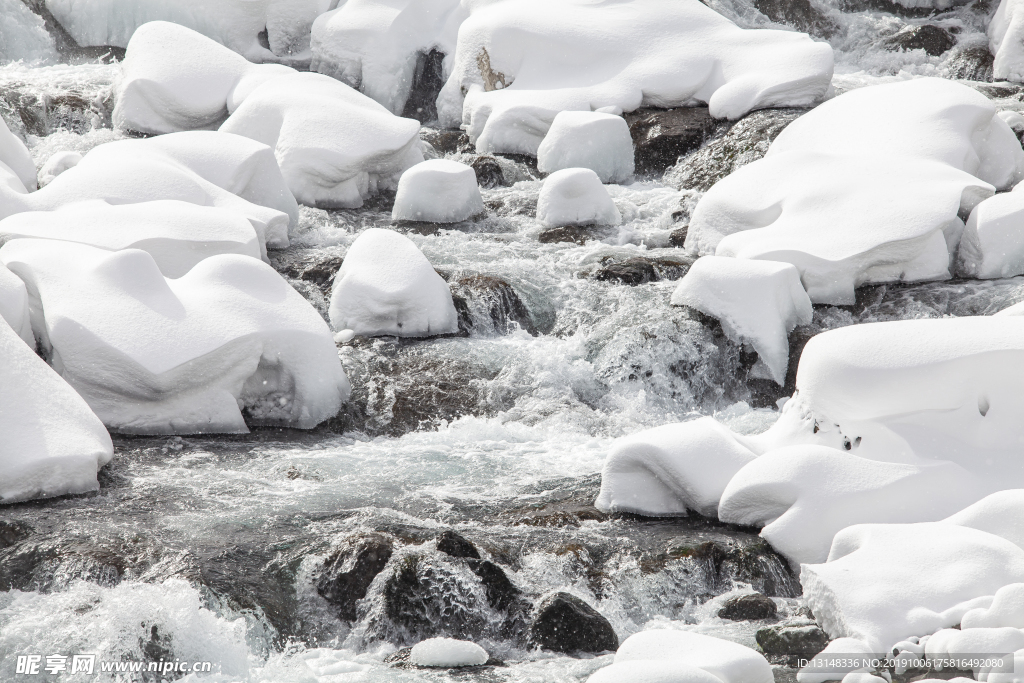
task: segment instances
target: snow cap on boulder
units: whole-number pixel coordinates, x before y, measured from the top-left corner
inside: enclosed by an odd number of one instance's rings
[[[564,111],[556,115],[537,151],[538,168],[541,172],[548,173],[571,168],[587,168],[595,172],[603,183],[624,183],[632,177],[634,170],[634,152],[632,140],[628,126],[622,117],[605,113],[582,111]]]
[[[547,227],[590,225],[602,225],[615,226],[620,224],[621,216],[610,195],[594,171],[582,168],[571,168],[554,172],[543,181],[537,204],[537,220]]]
[[[438,223],[453,223],[462,221],[485,212],[474,169],[468,165],[445,159],[433,159],[415,165],[403,173],[399,181],[392,216],[394,220],[420,221]]]

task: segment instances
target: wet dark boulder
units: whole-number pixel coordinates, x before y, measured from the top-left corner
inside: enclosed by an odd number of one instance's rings
[[[379,534],[368,534],[348,541],[343,548],[331,555],[324,564],[315,582],[317,591],[321,596],[338,609],[338,614],[341,619],[352,621],[357,618],[356,603],[365,597],[370,584],[385,567],[393,554],[393,540],[389,537]]]
[[[830,38],[839,31],[839,25],[811,0],[754,0],[755,8],[774,22],[792,27],[798,30],[820,38]]]
[[[568,593],[559,592],[545,598],[537,605],[534,618],[530,628],[530,642],[543,649],[563,653],[597,653],[617,650],[619,643],[618,638],[608,620],[584,601]]]
[[[527,308],[513,285],[501,277],[490,275],[472,275],[450,281],[453,301],[459,316],[459,330],[464,333],[493,334],[509,334],[518,329],[523,329],[533,336],[537,336],[538,331]]]
[[[424,126],[420,131],[420,139],[429,144],[440,154],[470,153],[475,149],[466,132],[462,130],[442,129],[432,128]]]
[[[340,249],[330,248],[324,249],[289,250],[278,252],[271,252],[270,257],[272,265],[278,272],[287,277],[307,282],[319,288],[324,295],[329,298],[335,277],[340,269],[344,259],[344,251]]]
[[[782,624],[770,626],[757,631],[755,638],[758,645],[769,659],[777,663],[789,663],[798,658],[809,658],[821,652],[825,648],[829,641],[827,634],[815,624],[810,623],[802,624]]]
[[[697,149],[713,135],[720,123],[710,116],[707,107],[681,107],[669,110],[644,108],[624,115],[634,144],[636,173],[640,175],[660,174],[677,162],[680,157]]]
[[[685,246],[685,242],[688,232],[688,225],[676,229],[671,232],[669,238],[669,244],[673,247],[682,248]]]
[[[495,157],[488,155],[482,155],[474,158],[470,165],[473,169],[476,175],[478,185],[483,188],[490,189],[506,185],[504,174],[501,165]]]
[[[413,83],[402,114],[403,117],[414,119],[423,123],[433,122],[437,120],[436,100],[445,82],[443,67],[444,53],[432,48],[428,53],[419,54],[413,77]]]
[[[458,533],[451,530],[446,530],[437,538],[437,550],[453,558],[465,558],[480,559],[480,553],[473,544]]]
[[[946,63],[949,78],[983,82],[993,82],[993,72],[994,58],[987,45],[982,44],[958,48],[950,57]]]
[[[633,286],[664,280],[676,280],[684,276],[695,259],[685,257],[678,259],[633,257],[622,260],[606,259],[602,264],[591,276],[594,280],[618,283]]]
[[[951,31],[942,27],[930,24],[906,26],[895,34],[886,38],[881,41],[881,46],[890,51],[905,51],[921,49],[931,56],[937,56],[945,53],[956,45],[956,38]]]
[[[542,231],[538,238],[540,243],[553,243],[570,242],[581,246],[585,245],[587,241],[604,239],[611,235],[612,229],[605,226],[587,225],[585,226],[563,226],[548,228]]]
[[[771,598],[758,593],[752,593],[731,598],[725,602],[723,606],[718,612],[719,618],[737,621],[771,619],[777,615],[777,606]]]

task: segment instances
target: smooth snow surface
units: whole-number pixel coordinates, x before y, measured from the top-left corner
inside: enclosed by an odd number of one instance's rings
[[[29,286],[33,329],[54,368],[79,392],[109,428],[135,433],[247,432],[242,409],[253,423],[309,428],[336,414],[350,389],[328,328],[316,311],[269,266],[254,258],[232,254],[207,257],[180,279],[166,280],[151,255],[135,248],[112,252],[83,244],[35,239],[17,239],[0,248],[0,259]]]
[[[548,227],[587,225],[600,225],[615,226],[621,223],[621,215],[609,193],[593,170],[584,168],[571,168],[554,172],[544,180],[538,199],[536,217],[539,222]]]
[[[29,152],[24,143],[12,133],[4,120],[0,117],[0,186],[4,185],[16,192],[34,191],[37,187],[37,178],[35,165]]]
[[[485,211],[474,169],[468,165],[444,159],[433,159],[417,164],[401,175],[398,185],[392,216],[396,220],[421,221],[439,223],[452,223],[464,221]]]
[[[772,683],[774,679],[771,666],[761,654],[745,646],[726,640],[688,631],[657,629],[644,631],[632,635],[621,644],[615,655],[614,664],[618,665],[647,662],[670,662],[681,667],[692,667],[702,669],[724,683]],[[704,683],[700,678],[686,678],[697,683]]]
[[[23,237],[80,242],[112,251],[130,248],[142,249],[151,255],[165,277],[179,278],[208,256],[232,253],[258,258],[266,258],[265,243],[242,214],[222,208],[199,206],[179,201],[159,201],[119,205],[94,200],[64,206],[55,211],[18,213],[0,221],[0,243]]]
[[[803,284],[814,303],[848,304],[854,302],[854,288],[867,283],[948,279],[950,260],[964,227],[957,213],[970,210],[996,190],[1012,187],[1024,171],[1024,149],[989,99],[967,86],[943,79],[923,78],[862,88],[832,99],[791,123],[772,143],[765,158],[746,165],[717,183],[703,196],[694,211],[686,240],[687,249],[702,254],[791,262],[800,270]]]
[[[113,455],[113,447],[106,429],[83,399],[40,358],[11,328],[4,320],[0,319],[0,471],[0,503],[4,503],[97,490],[99,486],[96,477],[98,469],[109,462]],[[0,297],[4,297],[7,291],[0,266]]]
[[[810,324],[812,317],[812,304],[800,281],[800,273],[794,266],[784,263],[705,256],[696,261],[682,279],[672,295],[671,304],[689,306],[718,320],[729,337],[740,343],[750,343],[769,370],[771,379],[781,386],[785,383],[789,357],[788,335],[796,326]]]
[[[989,49],[994,56],[993,75],[995,80],[1024,81],[1024,3],[1019,0],[1001,0],[999,5],[988,26]]]
[[[45,186],[60,174],[76,165],[82,160],[83,156],[81,153],[70,151],[64,151],[60,152],[56,152],[47,159],[40,168],[38,175],[39,183],[40,187]]]
[[[458,0],[345,0],[337,9],[320,16],[312,26],[312,60],[311,69],[340,80],[358,89],[397,115],[401,115],[406,106],[420,60],[432,49],[449,56],[454,54],[459,26],[468,14]]]
[[[1014,191],[995,195],[978,204],[971,213],[964,230],[957,255],[957,274],[964,277],[983,278],[1009,277],[1024,274],[1024,191],[1017,190],[1023,186],[1018,185]]]
[[[545,173],[571,168],[587,168],[595,172],[603,183],[624,183],[632,177],[634,169],[634,156],[633,143],[628,126],[622,117],[605,113],[581,111],[564,111],[556,115],[537,151],[538,169]]]
[[[629,112],[643,105],[669,107],[708,102],[713,117],[736,118],[755,108],[777,106],[808,106],[822,98],[832,77],[833,58],[830,46],[812,41],[808,36],[788,31],[743,29],[697,0],[633,0],[613,4],[571,0],[500,0],[466,3],[471,15],[462,23],[450,75],[438,99],[439,119],[448,128],[464,123],[478,149],[533,154],[558,111],[591,111],[609,107]]]
[[[411,650],[409,661],[418,666],[446,668],[483,665],[488,661],[488,654],[483,648],[473,642],[448,638],[432,638],[417,643]]]
[[[630,661],[612,664],[597,671],[587,679],[587,683],[721,683],[721,679],[702,669],[673,661],[652,661]]]
[[[620,438],[613,443],[603,469],[601,491],[595,504],[600,510],[633,513],[654,516],[685,514],[689,509],[706,516],[715,516],[723,491],[737,471],[755,458],[755,454],[733,433],[713,418],[705,417],[690,422],[665,425]]]
[[[329,313],[332,326],[339,331],[348,329],[361,336],[427,337],[458,332],[458,321],[449,287],[414,243],[405,236],[391,230],[372,228],[362,232],[349,249],[334,281]]]
[[[5,322],[30,348],[35,349],[35,340],[32,332],[27,290],[23,281],[0,263],[0,326]]]
[[[1015,629],[1024,629],[1024,583],[1016,583],[1004,586],[997,591],[990,606],[986,608],[979,608],[971,610],[964,614],[961,625],[963,629],[1011,627]],[[1013,650],[1021,649],[1024,645]]]

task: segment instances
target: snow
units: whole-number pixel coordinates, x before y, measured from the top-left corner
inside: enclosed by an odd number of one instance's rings
[[[683,515],[690,509],[704,516],[715,516],[724,490],[737,471],[755,458],[755,454],[735,435],[713,418],[705,417],[689,422],[665,425],[617,439],[611,447],[602,472],[602,486],[594,506],[605,512],[625,512],[653,516]]]
[[[397,115],[402,114],[415,78],[418,60],[433,48],[446,55],[454,55],[459,26],[468,14],[458,0],[402,0],[385,2],[381,0],[347,0],[336,9],[317,18],[312,27],[312,58],[311,69],[340,80],[356,88]]]
[[[28,294],[24,282],[0,263],[0,327],[4,322],[30,347],[35,349],[35,340],[31,328],[28,300]]]
[[[99,486],[96,476],[98,469],[109,462],[113,455],[113,447],[108,433],[83,399],[42,360],[35,353],[4,320],[0,320],[0,412],[0,504],[97,490]],[[8,291],[5,276],[0,276],[0,314]],[[0,274],[7,272],[0,266]]]
[[[677,662],[661,661],[628,661],[630,662],[614,663],[597,671],[587,679],[587,683],[721,683],[720,679],[702,669]]]
[[[622,117],[605,113],[582,111],[562,111],[555,116],[550,128],[537,149],[538,171],[549,173],[570,168],[587,168],[595,172],[603,183],[624,183],[632,177],[634,169],[634,153],[632,140],[628,126]]]
[[[1014,629],[1024,629],[1024,583],[1016,583],[1001,587],[995,594],[991,605],[986,608],[976,608],[965,613],[960,626],[964,629],[981,629],[1010,627]],[[1024,648],[1023,644],[1012,651]]]
[[[842,94],[792,122],[771,145],[765,157],[743,167],[717,183],[700,200],[692,215],[685,246],[695,253],[788,262],[799,268],[804,286],[814,303],[852,304],[855,288],[867,283],[948,279],[950,260],[964,226],[957,213],[969,211],[995,191],[1012,187],[1024,172],[1024,150],[989,98],[966,86],[946,79],[922,78],[862,88]]]
[[[458,331],[458,320],[448,285],[435,271],[427,259],[410,239],[394,231],[371,227],[360,234],[349,249],[334,281],[329,311],[330,322],[336,331],[351,330],[358,336],[426,337],[442,334],[452,334]]]
[[[423,221],[437,223],[453,223],[466,220],[485,211],[474,169],[468,165],[445,159],[434,159],[418,163],[400,176],[392,216],[393,220]]]
[[[1019,0],[1002,0],[988,25],[989,49],[994,56],[993,69],[993,80],[1024,81],[1024,4]]]
[[[470,13],[460,28],[450,76],[437,100],[441,125],[453,128],[465,123],[472,141],[491,151],[534,154],[555,115],[562,111],[591,111],[611,107],[630,112],[641,106],[675,107],[707,102],[714,117],[736,119],[754,108],[810,105],[821,99],[829,86],[833,65],[832,48],[793,31],[744,30],[697,0],[637,0],[611,4],[572,0],[500,0],[464,4]]]
[[[488,659],[488,654],[483,648],[473,642],[448,638],[432,638],[420,642],[413,646],[410,655],[410,662],[418,666],[447,668],[484,665]]]
[[[1020,228],[1024,221],[1024,191],[1014,191],[995,195],[978,204],[971,213],[962,236],[957,257],[957,274],[964,277],[981,278],[1000,278],[1024,274],[1024,237]]]
[[[770,376],[780,386],[784,384],[789,360],[788,335],[796,326],[810,324],[813,311],[811,302],[803,288],[797,268],[787,263],[705,256],[696,260],[672,294],[671,303],[678,306],[689,306],[718,320],[728,337],[739,343],[749,343],[769,370]]]
[[[853,670],[845,670],[837,671],[837,667],[831,665],[836,659],[857,660],[862,661],[876,657],[878,653],[872,651],[869,646],[857,638],[841,637],[831,641],[819,655],[821,660],[814,659],[797,673],[797,683],[825,683],[826,681],[845,680],[847,673],[861,673],[865,672],[866,667]]]
[[[58,56],[51,38],[47,32],[42,19],[37,15],[21,0],[0,0],[0,64],[12,61],[23,60],[27,62],[35,62],[55,60]]]
[[[572,168],[554,172],[543,181],[537,204],[536,219],[548,228],[571,225],[604,225],[615,226],[621,223],[622,218],[609,193],[595,172],[590,169]]]
[[[761,654],[745,646],[726,640],[688,631],[658,629],[639,632],[626,639],[620,646],[614,658],[614,665],[631,664],[645,662],[671,662],[674,666],[701,668],[723,683],[772,683],[774,679],[771,666]],[[688,677],[684,680],[703,683],[704,678]]]
[[[44,162],[39,171],[39,186],[42,187],[46,185],[63,172],[77,165],[82,160],[83,155],[77,152],[71,151],[61,151],[53,154]]]
[[[268,265],[254,258],[232,254],[207,257],[179,279],[165,279],[151,255],[136,248],[113,252],[78,243],[19,238],[0,248],[0,260],[28,284],[34,332],[55,370],[67,380],[111,430],[149,434],[247,432],[243,408],[252,423],[310,428],[336,414],[350,391],[329,329],[317,312]]]
[[[235,253],[255,258],[266,258],[265,245],[248,220],[240,214],[230,210],[167,200],[123,205],[112,205],[96,200],[67,205],[55,211],[19,213],[0,221],[0,244],[21,237],[79,242],[112,251],[131,248],[141,249],[151,255],[165,277],[179,278],[205,258],[219,254]]]
[[[12,189],[19,192],[31,191],[37,189],[36,167],[26,146],[17,136],[12,133],[4,120],[0,117],[0,184],[6,184]]]

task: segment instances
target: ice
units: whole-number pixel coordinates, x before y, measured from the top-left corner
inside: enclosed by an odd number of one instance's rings
[[[417,643],[411,650],[409,661],[418,666],[450,668],[468,666],[476,666],[485,664],[488,659],[488,654],[483,648],[473,642],[448,638],[432,638]]]
[[[1014,629],[1024,629],[1024,583],[1016,583],[1004,586],[995,593],[992,603],[988,608],[979,608],[971,610],[964,614],[961,624],[962,629],[994,628],[1010,627]],[[1024,644],[1012,650],[1024,648]]]
[[[788,335],[796,326],[810,324],[813,311],[811,302],[801,283],[798,269],[787,263],[705,256],[695,261],[672,294],[671,304],[689,306],[718,320],[728,337],[740,343],[749,343],[757,352],[761,362],[767,366],[771,379],[781,386],[785,383],[789,357]]]
[[[1012,187],[1022,176],[1024,153],[1016,137],[987,97],[968,87],[945,79],[923,78],[862,88],[832,99],[792,122],[771,145],[766,156],[722,179],[703,196],[694,210],[686,240],[687,248],[700,254],[782,261],[796,264],[808,294],[815,303],[849,304],[854,302],[854,288],[867,283],[943,279],[950,277],[950,259],[964,227],[957,213],[969,211],[996,190]]]
[[[0,326],[4,322],[33,349],[35,348],[35,340],[31,328],[28,300],[28,294],[24,282],[4,266],[0,264]]]
[[[374,336],[425,337],[458,332],[458,321],[449,287],[414,243],[405,236],[390,230],[372,228],[361,232],[346,254],[344,261],[334,280],[329,312],[331,323],[335,330],[352,330],[357,336]]]
[[[233,253],[258,258],[266,258],[265,243],[245,217],[235,211],[168,200],[119,205],[94,200],[64,206],[55,211],[18,213],[0,221],[0,244],[21,237],[69,241],[92,245],[111,251],[132,248],[141,249],[151,255],[165,277],[179,278],[205,258],[219,254]]]
[[[1024,191],[1015,191],[996,195],[983,201],[974,208],[966,224],[957,254],[957,274],[964,277],[983,278],[1010,277],[1024,273],[1024,237],[1020,228],[1024,223]]]
[[[26,146],[17,136],[12,133],[4,120],[0,117],[0,185],[6,185],[16,192],[34,191],[37,187],[36,168],[31,156]]]
[[[0,322],[0,432],[0,503],[6,503],[97,490],[99,486],[96,477],[98,469],[109,462],[113,455],[113,447],[106,429],[81,397],[35,354],[34,350],[5,322],[6,316]],[[7,281],[8,272],[0,265],[0,313],[4,313],[10,291]]]
[[[538,221],[548,227],[587,225],[602,225],[615,226],[620,224],[622,220],[621,215],[610,195],[595,172],[590,169],[578,168],[571,168],[554,172],[544,180],[538,198],[536,216]]]
[[[403,173],[399,181],[392,216],[394,220],[423,221],[437,223],[453,223],[466,220],[485,211],[474,169],[468,165],[445,159],[433,159],[417,164]]]
[[[0,248],[0,260],[28,284],[34,332],[53,367],[74,387],[109,428],[134,433],[247,432],[243,409],[252,423],[309,428],[335,415],[350,392],[328,327],[316,311],[269,266],[258,259],[232,254],[207,257],[178,280],[165,279],[151,255],[136,248],[113,252],[78,243],[19,238]]]
[[[43,21],[21,0],[0,0],[0,64],[21,59],[27,62],[43,62],[55,60],[58,56],[51,38],[47,32]]]
[[[447,56],[454,55],[459,26],[468,14],[458,0],[405,0],[386,2],[382,0],[347,0],[336,9],[320,16],[312,26],[312,60],[311,69],[346,82],[398,115],[403,113],[413,85],[419,61],[433,49]]]
[[[451,74],[437,101],[440,121],[450,128],[466,122],[471,140],[490,139],[492,151],[521,152],[536,148],[557,112],[569,110],[590,111],[610,107],[629,112],[641,106],[673,107],[708,102],[713,117],[736,118],[757,107],[810,105],[824,96],[832,75],[832,48],[799,33],[768,30],[746,31],[696,0],[638,0],[610,5],[573,0],[502,0],[467,4],[471,14],[461,26]]]
[[[621,670],[628,670],[628,665],[650,662],[670,662],[684,671],[690,667],[701,669],[711,674],[722,683],[772,683],[774,679],[771,666],[761,654],[749,648],[730,641],[693,632],[669,629],[653,629],[634,634],[623,642],[616,653],[614,663]],[[681,680],[704,683],[705,678],[696,676],[679,679]],[[613,681],[611,677],[596,679],[602,681]]]
[[[624,183],[632,177],[634,169],[634,149],[629,129],[623,117],[605,113],[582,111],[562,111],[555,116],[550,128],[537,149],[538,169],[546,174],[569,168],[587,168],[595,172],[603,183]]]
[[[681,515],[691,510],[705,516],[715,516],[724,490],[734,475],[756,457],[743,440],[713,418],[705,417],[689,422],[665,425],[620,438],[613,443],[603,469],[601,490],[595,504],[598,509],[608,512],[625,512],[653,516]]]

